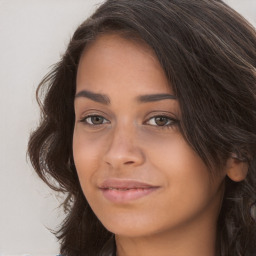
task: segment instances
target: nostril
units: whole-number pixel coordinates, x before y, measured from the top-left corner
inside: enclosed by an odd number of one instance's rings
[[[129,165],[134,164],[134,161],[128,161],[123,164]]]

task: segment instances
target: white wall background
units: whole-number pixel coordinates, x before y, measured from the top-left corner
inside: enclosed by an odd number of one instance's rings
[[[63,216],[57,207],[59,203],[56,196],[39,180],[26,160],[26,150],[29,133],[35,128],[38,122],[38,109],[35,99],[35,90],[42,77],[49,71],[49,66],[58,61],[75,29],[103,0],[0,0],[0,136],[0,256],[13,255],[22,255],[47,256],[59,254],[59,247],[55,238],[46,227],[52,228],[57,227]],[[256,25],[256,0],[226,0],[226,2]]]

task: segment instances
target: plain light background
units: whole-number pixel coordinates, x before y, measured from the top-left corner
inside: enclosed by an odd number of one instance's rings
[[[39,112],[35,99],[35,90],[42,77],[50,70],[50,66],[58,61],[65,49],[76,27],[91,14],[102,0],[0,0],[0,107],[0,232],[0,256],[15,255],[47,256],[59,254],[59,246],[56,239],[47,228],[56,228],[64,217],[58,206],[61,200],[37,178],[26,158],[26,150],[29,134],[38,123]],[[256,21],[256,0],[225,0],[228,4],[242,14],[255,25]]]

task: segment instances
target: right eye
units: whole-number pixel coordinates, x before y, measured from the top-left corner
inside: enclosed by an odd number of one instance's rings
[[[80,121],[86,124],[94,126],[97,125],[101,125],[109,122],[108,120],[101,116],[97,115],[90,115],[85,117],[81,120]]]

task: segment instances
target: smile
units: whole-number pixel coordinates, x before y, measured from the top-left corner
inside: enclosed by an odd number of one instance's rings
[[[109,201],[120,204],[124,203],[144,197],[159,189],[159,186],[153,186],[149,184],[143,183],[138,181],[124,180],[109,179],[109,180],[104,181],[102,185],[99,187],[102,192],[103,196]]]

